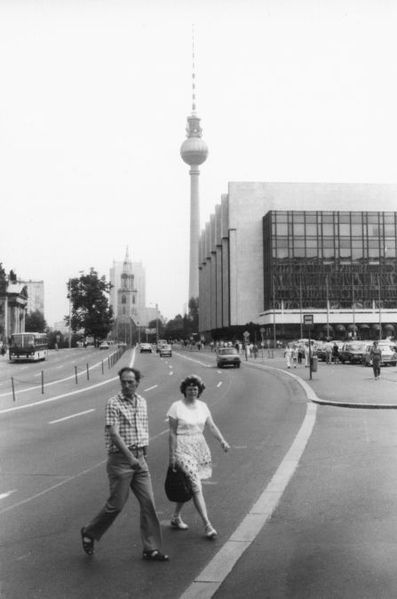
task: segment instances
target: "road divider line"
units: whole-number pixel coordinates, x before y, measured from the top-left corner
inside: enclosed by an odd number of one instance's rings
[[[17,491],[17,489],[13,489],[13,490],[8,491],[0,494],[0,500],[8,497]]]
[[[95,411],[95,409],[90,409],[88,410],[87,410],[77,413],[58,419],[50,421],[49,420],[49,424],[53,424],[65,421],[76,417],[90,413]]]
[[[26,404],[11,407],[0,410],[0,415],[28,408],[34,407],[62,399],[69,396],[80,394],[105,385],[115,381],[119,379],[118,375],[104,381],[88,386],[84,388],[72,391],[53,397]],[[134,348],[132,355],[129,365],[131,368],[135,359],[135,350]]]
[[[102,466],[107,462],[107,458],[106,458],[93,466],[78,473],[74,475],[66,477],[65,479],[38,493],[18,502],[0,510],[0,515],[21,506],[31,502],[32,501],[39,498],[52,491],[87,474],[91,473],[94,470]],[[169,429],[167,428],[150,438],[150,442],[168,433]]]
[[[157,383],[156,385],[154,385],[148,388],[144,389],[144,392],[146,392],[154,389],[158,387]]]
[[[219,383],[218,381],[217,388],[218,388],[223,384],[221,380]]]
[[[304,420],[291,446],[277,470],[257,501],[243,520],[215,556],[180,597],[180,599],[211,599],[226,578],[230,573],[234,566],[258,535],[277,507],[283,494],[297,467],[313,430],[316,419],[316,404],[308,402]]]

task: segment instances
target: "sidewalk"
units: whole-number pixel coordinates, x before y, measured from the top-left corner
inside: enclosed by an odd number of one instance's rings
[[[265,351],[263,357],[259,354],[258,359],[250,358],[246,361],[245,356],[241,355],[243,365],[271,368],[287,372],[305,381],[315,393],[317,398],[312,400],[317,403],[344,407],[359,408],[397,409],[397,367],[382,367],[380,380],[375,381],[372,368],[359,365],[342,364],[328,365],[323,362],[318,362],[318,371],[312,373],[312,380],[310,380],[309,368],[305,368],[304,363],[294,368],[287,369],[285,360],[281,350],[276,350],[272,359],[268,357]]]

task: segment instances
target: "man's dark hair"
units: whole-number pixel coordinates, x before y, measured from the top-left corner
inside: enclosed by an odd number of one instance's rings
[[[137,383],[139,383],[141,379],[141,373],[138,369],[131,367],[125,366],[119,370],[118,375],[121,381],[122,374],[125,372],[132,372],[134,375]]]

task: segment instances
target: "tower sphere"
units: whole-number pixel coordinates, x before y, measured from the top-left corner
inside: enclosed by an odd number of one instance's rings
[[[184,162],[191,166],[195,166],[203,164],[207,158],[208,154],[208,147],[206,143],[202,138],[198,137],[189,137],[181,144],[180,154]]]

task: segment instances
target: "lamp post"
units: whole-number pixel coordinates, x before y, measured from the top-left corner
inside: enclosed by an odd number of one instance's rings
[[[69,333],[68,346],[70,350],[71,348],[71,338],[72,336],[71,321],[71,280],[69,277]]]

